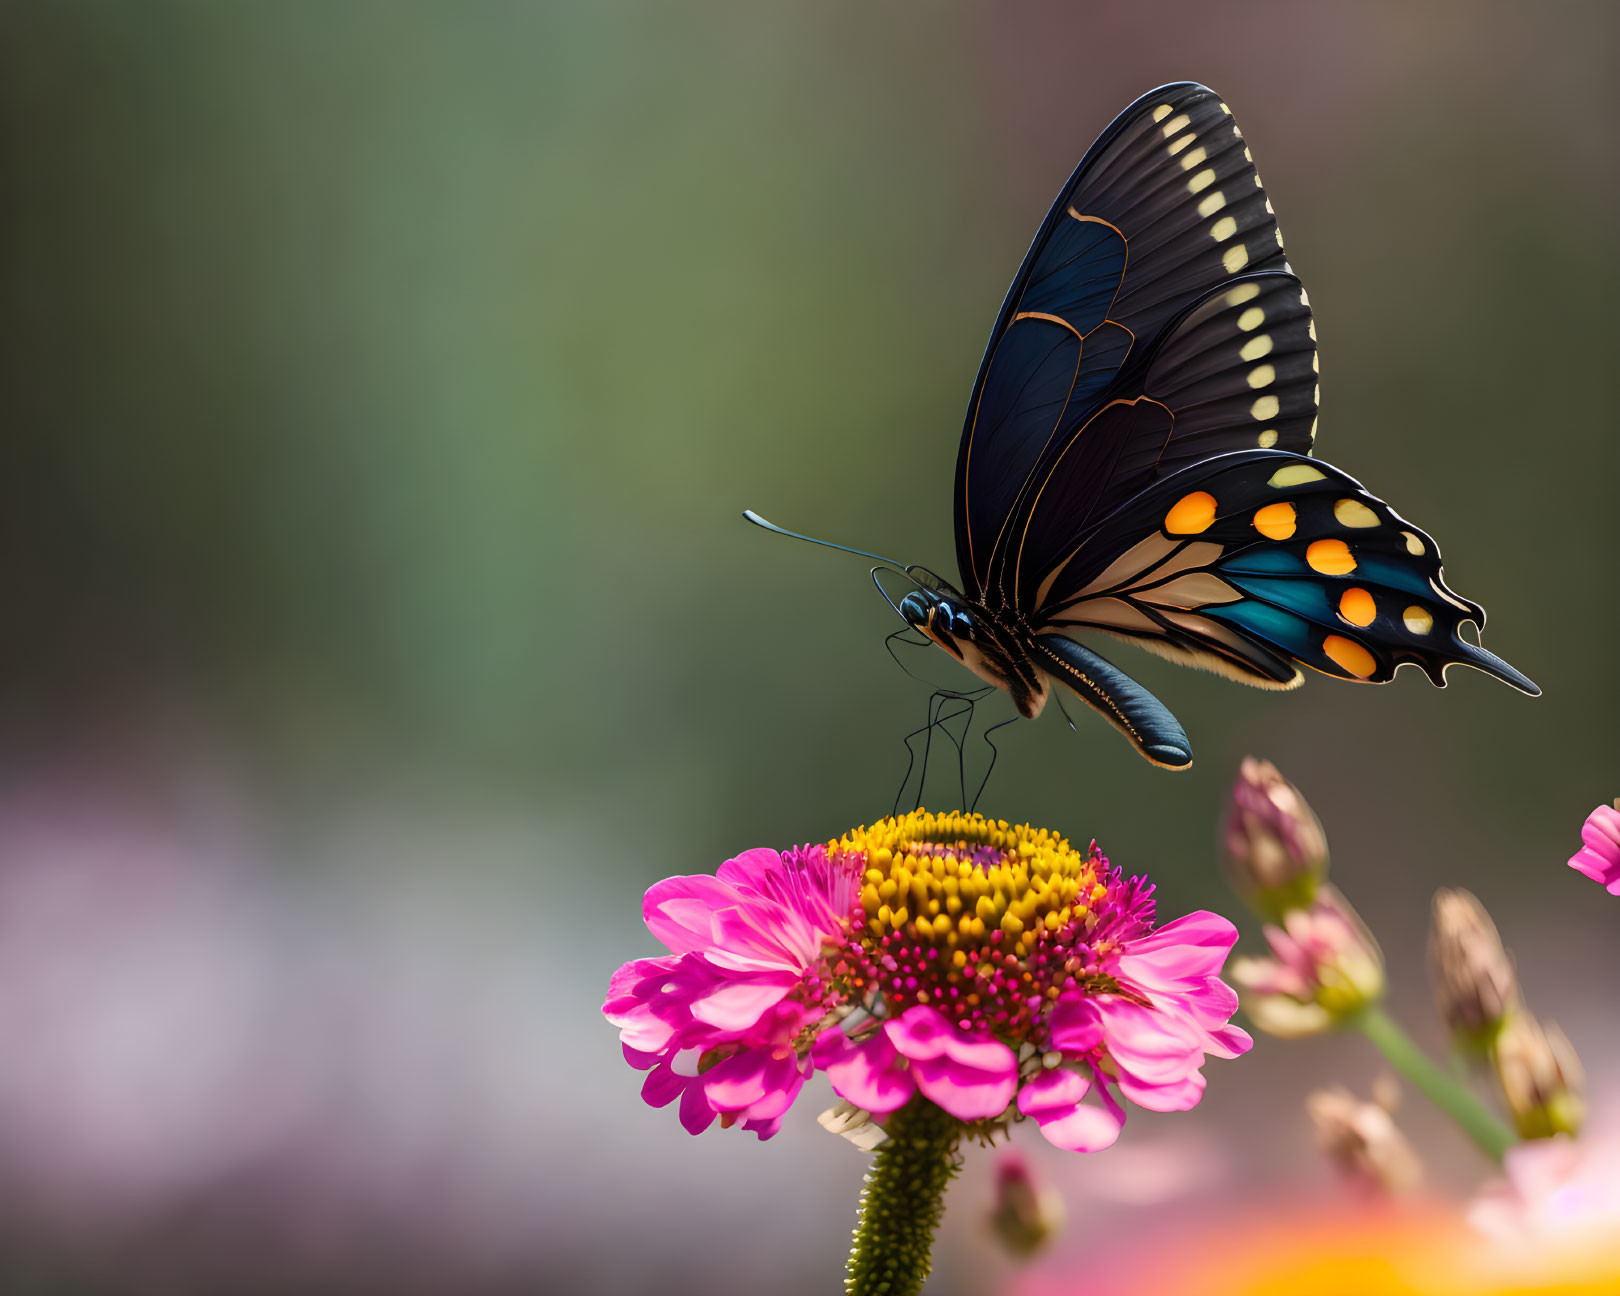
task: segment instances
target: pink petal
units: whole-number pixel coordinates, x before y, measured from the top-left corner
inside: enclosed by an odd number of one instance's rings
[[[762,1141],[770,1140],[781,1128],[781,1116],[768,1119],[751,1119],[744,1121],[742,1128],[749,1132],[753,1132]]]
[[[1569,866],[1590,879],[1604,886],[1613,892],[1620,881],[1620,856],[1610,857],[1590,846],[1584,846],[1568,860]]]
[[[1613,858],[1620,859],[1620,810],[1612,806],[1600,806],[1591,813],[1583,825],[1582,837],[1585,844]]]
[[[621,1045],[621,1050],[627,1062],[636,1070],[645,1071],[658,1064],[662,1059],[662,1055],[658,1053],[650,1053],[635,1049],[627,1045]]]
[[[757,902],[746,907],[739,907],[716,913],[712,921],[714,944],[704,955],[717,965],[741,970],[762,969],[789,969],[800,972],[814,959],[820,948],[820,938],[800,914],[772,902]]]
[[[642,1089],[642,1097],[651,1107],[662,1108],[679,1097],[680,1101],[678,1112],[681,1123],[691,1134],[699,1134],[712,1123],[716,1115],[704,1096],[703,1087],[695,1072],[695,1059],[682,1055],[669,1059],[649,1073]]]
[[[1005,1071],[998,1073],[965,1065],[948,1058],[915,1063],[913,1068],[918,1089],[931,1101],[950,1114],[966,1122],[1001,1115],[1017,1091],[1016,1058],[1008,1048]]]
[[[944,1055],[956,1030],[943,1014],[925,1005],[918,1005],[906,1010],[901,1017],[887,1021],[884,1026],[885,1031],[903,1055],[914,1060],[933,1059]]]
[[[923,1004],[908,1009],[900,1018],[887,1021],[884,1028],[899,1053],[910,1061],[918,1089],[939,1107],[962,1120],[984,1119],[1002,1113],[1018,1089],[1017,1058],[1012,1050],[989,1035],[964,1033],[936,1010]]]
[[[1186,1025],[1168,1013],[1158,1012],[1112,996],[1100,996],[1097,1002],[1103,1015],[1104,1033],[1109,1052],[1122,1072],[1129,1071],[1138,1081],[1153,1085],[1181,1082],[1203,1063],[1203,1052],[1199,1039]]]
[[[643,918],[651,934],[662,942],[672,953],[703,952],[712,947],[712,917],[715,912],[736,905],[738,897],[731,887],[709,875],[685,875],[668,878],[656,883],[644,894]]]
[[[790,1106],[803,1084],[804,1073],[792,1051],[787,1049],[756,1048],[745,1050],[720,1062],[703,1076],[703,1087],[710,1106],[721,1113],[732,1113],[751,1119],[767,1118],[780,1115]]]
[[[1064,1114],[1084,1097],[1092,1085],[1088,1076],[1068,1067],[1057,1067],[1045,1071],[1022,1087],[1018,1096],[1018,1107],[1021,1112],[1037,1120],[1048,1119]]]
[[[1120,969],[1128,978],[1136,979],[1131,970],[1156,980],[1207,976],[1219,973],[1237,938],[1236,926],[1222,916],[1206,911],[1198,911],[1166,924],[1147,935],[1131,941],[1119,960]]]
[[[1105,1149],[1117,1141],[1123,1126],[1123,1120],[1106,1110],[1086,1104],[1078,1104],[1066,1116],[1041,1124],[1041,1133],[1052,1144],[1067,1151],[1092,1152]]]
[[[1206,1082],[1202,1074],[1196,1071],[1180,1081],[1160,1084],[1144,1082],[1122,1070],[1117,1081],[1121,1093],[1138,1106],[1157,1112],[1184,1111],[1195,1107],[1202,1098]]]
[[[1253,1046],[1253,1038],[1242,1028],[1229,1024],[1209,1032],[1205,1045],[1206,1052],[1223,1059],[1232,1059],[1247,1053]]]
[[[881,1114],[891,1112],[904,1105],[916,1090],[916,1082],[888,1035],[882,1030],[875,1031],[858,1043],[834,1028],[818,1038],[812,1052],[815,1065],[827,1073],[833,1090],[843,1099],[867,1111]]]
[[[693,1083],[686,1088],[682,1096],[678,1113],[680,1122],[689,1134],[698,1135],[708,1128],[717,1118],[717,1114],[709,1104],[701,1084]]]
[[[754,974],[747,979],[728,982],[693,1002],[690,1011],[696,1020],[729,1032],[743,1032],[755,1026],[763,1015],[781,1001],[800,979],[797,973],[781,972],[766,974]]]
[[[1094,1053],[1101,1045],[1103,1037],[1102,1019],[1095,1002],[1086,996],[1071,995],[1058,999],[1049,1017],[1050,1041],[1055,1049],[1067,1055],[1077,1057]]]
[[[1044,1072],[1026,1085],[1019,1095],[1018,1108],[1038,1122],[1043,1135],[1056,1146],[1066,1150],[1087,1152],[1101,1150],[1116,1141],[1123,1124],[1123,1116],[1115,1106],[1108,1108],[1087,1105],[1080,1101],[1090,1089],[1091,1083],[1086,1077],[1068,1068],[1060,1067]]]
[[[782,855],[777,851],[769,848],[752,848],[721,864],[716,873],[718,879],[740,890],[761,890],[772,875],[783,871]]]
[[[651,886],[644,896],[643,917],[650,932],[675,954],[695,953],[718,967],[734,970],[802,970],[819,951],[821,938],[800,913],[774,899],[757,896],[746,897],[718,878],[700,874],[668,878]]]

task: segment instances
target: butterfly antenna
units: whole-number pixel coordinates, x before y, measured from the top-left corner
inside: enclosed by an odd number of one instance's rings
[[[743,516],[748,521],[764,529],[791,538],[849,553],[874,560],[892,567],[903,568],[904,565],[876,554],[851,547],[793,532],[777,526],[751,510],[744,510]]]

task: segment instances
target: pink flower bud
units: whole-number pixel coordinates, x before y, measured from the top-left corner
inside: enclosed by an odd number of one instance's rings
[[[1265,932],[1272,956],[1236,959],[1231,969],[1232,977],[1245,992],[1244,1007],[1255,1024],[1267,1033],[1286,1038],[1309,1036],[1331,1028],[1382,998],[1385,987],[1383,959],[1374,937],[1337,889],[1323,884],[1310,908],[1288,911],[1281,927],[1267,925]]]
[[[993,1232],[1002,1246],[1016,1258],[1028,1258],[1044,1248],[1062,1227],[1065,1216],[1063,1201],[1055,1189],[1040,1176],[1021,1153],[1008,1147],[998,1158],[995,1169],[995,1200],[989,1219]]]
[[[1269,761],[1246,757],[1232,789],[1221,835],[1222,852],[1228,878],[1235,891],[1261,916],[1274,921],[1290,910],[1308,907],[1327,872],[1328,850],[1321,824],[1301,794]]]

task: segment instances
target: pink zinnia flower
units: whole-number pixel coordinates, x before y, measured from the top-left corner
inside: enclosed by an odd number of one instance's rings
[[[627,1060],[649,1073],[642,1094],[655,1107],[678,1101],[681,1121],[694,1134],[720,1118],[769,1138],[809,1075],[819,1066],[846,1103],[882,1117],[920,1094],[959,1120],[992,1125],[1030,1117],[1057,1146],[1089,1152],[1112,1144],[1126,1119],[1121,1097],[1155,1111],[1185,1110],[1200,1101],[1205,1055],[1234,1058],[1252,1046],[1248,1036],[1229,1022],[1238,998],[1218,977],[1237,932],[1224,917],[1201,911],[1154,929],[1153,887],[1141,877],[1125,878],[1094,846],[1082,854],[1057,834],[968,815],[917,813],[854,831],[829,845],[788,851],[752,850],[723,865],[717,875],[671,878],[648,891],[643,914],[670,954],[627,964],[613,977],[604,1013],[619,1029]]]
[[[1602,885],[1612,894],[1620,895],[1620,799],[1611,806],[1599,806],[1586,818],[1582,831],[1583,847],[1568,859],[1569,866]]]

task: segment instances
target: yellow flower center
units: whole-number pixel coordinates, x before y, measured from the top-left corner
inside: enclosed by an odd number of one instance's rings
[[[1097,926],[1096,906],[1110,894],[1106,864],[1094,850],[1082,855],[1060,834],[972,814],[933,814],[920,810],[852,831],[827,846],[833,856],[864,862],[855,937],[866,958],[869,985],[880,991],[889,1010],[898,1012],[913,1003],[930,1004],[968,1024],[1016,1034],[1028,1026],[1043,1004],[1084,979],[1098,960],[1085,938]]]

